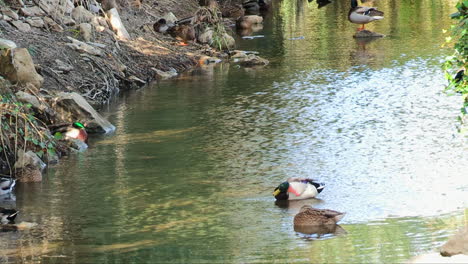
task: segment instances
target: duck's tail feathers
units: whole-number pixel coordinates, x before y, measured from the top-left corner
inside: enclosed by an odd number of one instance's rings
[[[334,219],[336,223],[340,221],[345,215],[347,213],[342,213],[340,214],[339,214],[335,216],[334,215]]]
[[[17,211],[11,214],[7,217],[8,220],[13,221],[16,217],[18,215],[19,211]]]
[[[381,20],[385,17],[382,16],[372,16],[373,20]]]

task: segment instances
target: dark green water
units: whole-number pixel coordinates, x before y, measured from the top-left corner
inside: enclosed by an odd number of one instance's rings
[[[247,69],[227,64],[197,69],[180,77],[124,96],[103,113],[117,128],[115,134],[91,139],[89,151],[66,158],[50,170],[42,183],[19,185],[16,191],[16,205],[21,214],[18,221],[36,222],[38,226],[29,230],[0,234],[0,259],[2,263],[218,263],[288,262],[351,263],[403,262],[413,256],[434,250],[465,221],[467,183],[466,179],[467,149],[465,140],[456,133],[455,127],[461,99],[443,94],[444,80],[439,65],[448,51],[441,48],[454,2],[445,0],[375,1],[375,5],[385,12],[385,19],[367,27],[388,37],[367,43],[357,41],[351,37],[358,26],[347,22],[348,0],[333,0],[332,4],[317,10],[315,2],[299,1],[276,1],[262,31],[255,33],[266,37],[240,41],[240,49],[257,51],[272,62],[268,67],[257,69]],[[293,231],[292,219],[303,203],[347,212],[338,234],[308,235]],[[292,176],[314,177],[328,185],[317,199],[276,206],[271,192],[281,181]]]

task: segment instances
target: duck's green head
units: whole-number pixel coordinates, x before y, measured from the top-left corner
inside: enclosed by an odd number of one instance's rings
[[[287,181],[282,183],[274,190],[273,195],[273,196],[277,197],[279,194],[283,193],[287,193],[287,191],[289,187],[289,181],[288,183]]]
[[[80,129],[85,129],[84,125],[82,123],[78,122],[75,122],[71,125],[75,128]]]

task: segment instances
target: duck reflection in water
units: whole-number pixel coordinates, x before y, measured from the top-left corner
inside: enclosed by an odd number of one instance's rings
[[[339,225],[335,224],[336,225],[331,225],[309,226],[294,226],[294,231],[302,234],[309,235],[305,237],[308,238],[324,239],[347,234],[346,230]]]

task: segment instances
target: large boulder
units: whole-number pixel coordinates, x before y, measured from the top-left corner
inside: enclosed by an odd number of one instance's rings
[[[101,116],[86,100],[86,99],[79,94],[74,92],[70,93],[62,92],[57,97],[53,99],[49,102],[51,106],[55,111],[61,122],[67,122],[72,123],[78,121],[84,124],[88,133],[108,133],[114,131],[115,127],[108,121]]]
[[[441,247],[440,254],[443,256],[451,256],[459,254],[463,254],[468,255],[468,226],[461,229],[453,236]]]
[[[27,49],[23,48],[14,48],[16,49],[11,49],[0,51],[0,75],[3,76],[11,82],[21,84],[31,83],[37,88],[41,87],[44,81],[43,77],[36,72],[33,61]]]

